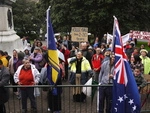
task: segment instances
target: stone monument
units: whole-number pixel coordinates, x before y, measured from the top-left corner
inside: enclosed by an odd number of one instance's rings
[[[12,11],[11,4],[17,0],[0,0],[0,50],[6,51],[11,55],[12,55],[12,51],[15,49],[23,50],[23,44],[19,36],[15,34],[17,33],[14,30],[13,15]]]

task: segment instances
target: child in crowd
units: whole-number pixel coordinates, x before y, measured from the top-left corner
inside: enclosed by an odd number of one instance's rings
[[[143,74],[141,72],[141,68],[139,67],[135,67],[133,74],[135,78],[135,80],[137,84],[139,90],[140,92],[141,88],[145,87],[147,83],[143,76]]]

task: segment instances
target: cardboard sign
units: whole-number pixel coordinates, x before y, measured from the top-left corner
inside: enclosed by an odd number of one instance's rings
[[[80,42],[87,42],[88,40],[88,28],[86,27],[72,27],[71,32],[71,36],[72,36],[71,40],[73,41]]]

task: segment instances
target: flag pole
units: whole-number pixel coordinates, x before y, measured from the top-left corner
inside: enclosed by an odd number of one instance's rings
[[[117,17],[113,16],[114,20],[113,29],[113,34],[112,32],[113,36],[112,44],[111,51],[114,52],[115,43],[114,45],[115,39],[115,18]]]

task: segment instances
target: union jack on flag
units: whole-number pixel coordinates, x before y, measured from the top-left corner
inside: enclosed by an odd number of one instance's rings
[[[122,42],[121,35],[119,28],[119,26],[118,21],[116,17],[114,17],[114,26],[113,31],[114,39],[113,46],[113,50],[115,54],[115,72],[113,86],[113,96],[112,109],[112,113],[140,113],[140,98],[136,82],[132,73],[132,71],[129,64],[127,60],[126,54],[125,54]]]

